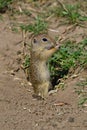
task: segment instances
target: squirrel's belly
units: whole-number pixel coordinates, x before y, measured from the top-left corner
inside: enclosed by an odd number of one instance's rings
[[[50,80],[50,76],[47,66],[42,65],[40,64],[41,65],[36,66],[38,65],[32,65],[30,68],[30,78],[32,83],[36,83],[37,84],[48,81]]]

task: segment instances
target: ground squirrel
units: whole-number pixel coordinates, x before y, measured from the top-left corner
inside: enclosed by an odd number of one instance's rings
[[[51,57],[53,53],[57,51],[59,47],[59,45],[55,46],[57,45],[54,45],[54,41],[51,39],[50,38],[50,37],[44,34],[39,34],[41,35],[34,36],[32,39],[31,43],[30,58],[30,80],[34,89],[35,94],[43,98],[45,98],[47,96],[49,89],[51,86],[50,78],[50,74],[46,64],[49,57]]]

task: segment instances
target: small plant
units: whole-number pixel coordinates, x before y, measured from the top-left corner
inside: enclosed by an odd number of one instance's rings
[[[46,32],[47,30],[47,22],[46,22],[42,19],[39,17],[37,17],[34,23],[35,24],[23,25],[20,26],[22,30],[25,30],[25,32],[31,32],[36,35],[42,33]]]
[[[87,101],[87,97],[83,97],[79,99],[79,101],[78,105],[82,105]]]
[[[67,5],[66,8],[67,10],[65,12],[65,10],[61,13],[63,13],[63,16],[67,17],[69,20],[70,21],[73,23],[79,22],[78,21],[78,20],[80,16],[79,11],[78,13],[79,6],[69,5]]]
[[[30,59],[29,55],[26,55],[24,59],[23,66],[22,67],[25,73],[27,80],[29,80],[29,69],[30,63]]]
[[[84,65],[87,66],[87,51],[85,49],[87,42],[86,38],[85,40],[84,40],[80,43],[77,44],[77,45],[70,41],[65,42],[63,46],[61,46],[60,50],[59,50],[49,59],[48,64],[49,69],[51,73],[51,79],[53,83],[53,84],[57,84],[59,78],[63,78],[65,74],[66,75],[67,75],[71,67],[72,67],[74,71],[78,66],[84,67]]]
[[[58,9],[58,7],[54,9],[54,11],[53,12],[58,16],[66,17],[69,21],[71,23],[78,23],[80,21],[87,21],[87,17],[86,16],[82,16],[79,12],[79,7],[81,6],[77,5],[65,5],[64,7],[66,8],[59,7]]]
[[[25,9],[23,9],[23,14],[27,15],[28,16],[32,15],[31,14],[31,12],[29,10]]]
[[[13,0],[0,0],[0,12],[3,13],[7,10],[6,9],[8,6]]]
[[[76,90],[74,91],[78,93],[76,94],[80,95],[79,98],[78,106],[79,105],[83,105],[87,100],[87,79],[83,79],[85,80],[80,81],[75,85],[79,86],[75,88]]]
[[[29,68],[30,63],[30,59],[28,55],[26,55],[25,58],[25,60],[23,64],[24,69]]]

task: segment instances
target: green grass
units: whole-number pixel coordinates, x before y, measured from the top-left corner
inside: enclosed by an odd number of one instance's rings
[[[25,57],[25,60],[23,64],[24,69],[28,68],[30,64],[30,58],[27,54]]]
[[[60,7],[56,7],[53,12],[56,16],[58,16],[67,18],[67,19],[69,22],[75,24],[73,23],[77,23],[81,21],[87,21],[87,16],[82,16],[79,12],[80,6],[78,5],[65,5],[66,11],[64,8]]]
[[[3,8],[8,7],[8,5],[14,0],[0,0],[0,10],[5,9]]]
[[[75,88],[75,92],[79,95],[79,100],[78,105],[84,105],[82,104],[86,103],[87,99],[87,79],[85,78],[84,80],[80,81],[76,84],[78,86]]]
[[[21,30],[25,30],[25,32],[31,32],[35,35],[42,33],[45,33],[47,30],[48,25],[47,22],[45,22],[42,18],[38,16],[35,20],[35,22],[33,24],[25,25],[24,24],[20,25]]]
[[[87,97],[83,97],[79,99],[79,101],[78,105],[82,105],[87,101]],[[87,96],[87,95],[86,94],[86,96]]]
[[[48,64],[49,69],[51,73],[51,80],[55,82],[57,82],[55,81],[59,79],[57,78],[62,78],[66,75],[67,75],[71,67],[72,67],[73,71],[74,70],[77,68],[79,67],[77,66],[83,67],[83,68],[87,66],[87,50],[85,49],[87,46],[87,39],[84,39],[83,41],[77,44],[74,43],[70,41],[66,41],[61,47],[60,50],[59,50],[49,59]]]

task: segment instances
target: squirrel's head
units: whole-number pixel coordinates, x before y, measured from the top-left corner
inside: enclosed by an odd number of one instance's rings
[[[54,39],[52,39],[48,36],[45,34],[40,34],[38,35],[33,37],[31,43],[32,51],[37,51],[48,50],[52,49],[55,45],[55,42],[52,40]]]
[[[38,35],[33,37],[31,43],[31,53],[35,54],[35,56],[40,56],[41,58],[41,56],[45,58],[46,58],[46,55],[48,59],[57,49],[55,46],[56,46],[55,43],[55,41],[45,34],[40,34]]]

